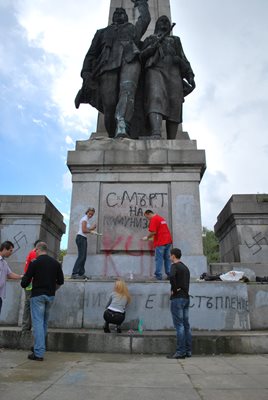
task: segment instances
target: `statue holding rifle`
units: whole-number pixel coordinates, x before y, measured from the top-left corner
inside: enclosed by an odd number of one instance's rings
[[[97,31],[94,37],[91,45],[85,57],[81,73],[83,80],[83,86],[76,96],[75,103],[77,109],[81,103],[88,103],[104,114],[105,127],[110,138],[129,137],[130,126],[134,111],[135,96],[141,70],[141,65],[139,56],[140,52],[139,47],[140,41],[150,22],[150,15],[147,0],[132,0],[134,7],[138,7],[139,17],[135,25],[128,22],[128,17],[124,8],[116,8],[113,15],[112,24],[105,28]]]
[[[185,55],[179,37],[170,35],[172,29],[174,24],[172,26],[167,16],[161,16],[156,23],[154,34],[145,39],[141,55],[145,70],[145,95],[144,108],[150,130],[150,135],[155,139],[161,139],[161,128],[163,118],[166,122],[167,139],[175,139],[176,137],[178,126],[182,121],[182,105],[184,101],[184,97],[192,91],[195,87],[194,74],[190,64]]]

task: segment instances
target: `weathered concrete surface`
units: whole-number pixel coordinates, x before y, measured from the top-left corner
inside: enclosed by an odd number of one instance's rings
[[[113,398],[120,400],[135,400],[139,399],[158,400],[247,400],[267,400],[268,396],[268,355],[255,355],[215,356],[211,357],[199,356],[184,360],[169,360],[164,356],[156,356],[113,354],[58,353],[48,352],[43,363],[38,363],[27,360],[27,351],[2,350],[0,357],[0,388],[1,398],[8,400],[18,399],[23,400],[49,400],[53,399],[62,400],[107,400]]]
[[[52,351],[81,352],[90,353],[150,354],[168,354],[173,352],[176,347],[176,335],[174,330],[153,332],[145,331],[140,335],[137,330],[132,333],[124,331],[120,334],[115,333],[106,334],[101,330],[71,329],[49,329],[47,340],[47,350]],[[268,343],[268,330],[263,331],[253,331],[249,332],[233,331],[220,332],[214,331],[193,331],[193,355],[212,354],[263,354],[267,353]],[[33,338],[30,332],[22,334],[19,328],[9,327],[0,327],[0,348],[22,349],[29,350],[33,343]]]
[[[190,320],[192,328],[198,330],[251,330],[250,316],[254,316],[255,304],[255,297],[252,296],[251,315],[249,310],[248,293],[248,285],[243,283],[225,282],[192,282],[190,288]],[[51,310],[49,326],[55,328],[103,328],[103,313],[114,284],[114,279],[106,280],[74,281],[66,278],[65,284],[56,294],[56,298]],[[127,329],[136,329],[140,319],[142,319],[146,330],[157,330],[172,329],[173,325],[169,308],[170,304],[169,300],[170,286],[168,281],[141,281],[128,281],[129,290],[132,296],[132,301],[127,310],[124,326]],[[19,282],[8,281],[7,288],[8,298],[4,300],[0,321],[0,325],[5,325],[7,315],[10,324],[17,325],[19,312],[22,306],[20,302],[22,289],[20,289]],[[267,325],[267,318],[266,309],[258,316],[258,327]],[[263,288],[255,284],[257,292]]]
[[[260,284],[256,285],[249,285],[248,288],[249,310],[250,314],[251,328],[254,329],[267,329],[268,327],[268,284]]]
[[[188,265],[193,276],[198,276],[207,269],[206,260],[203,254],[199,188],[199,184],[205,169],[205,151],[197,149],[196,142],[191,140],[131,140],[125,139],[117,141],[108,139],[76,141],[76,150],[68,153],[68,166],[72,174],[73,185],[68,246],[68,251],[63,263],[64,274],[71,274],[77,254],[77,248],[75,242],[79,221],[89,205],[94,206],[96,210],[95,222],[103,236],[97,237],[90,235],[88,239],[88,256],[85,268],[88,275],[109,277],[129,273],[147,277],[154,273],[154,265],[152,244],[141,240],[148,232],[148,222],[143,214],[146,209],[150,209],[166,218],[172,234],[174,246],[181,248],[184,260]]]
[[[14,272],[22,273],[26,257],[29,252],[33,247],[34,242],[39,238],[45,241],[48,245],[50,255],[57,258],[59,255],[61,238],[65,230],[65,226],[62,215],[49,200],[46,196],[40,196],[0,195],[0,212],[1,216],[0,227],[0,243],[4,242],[5,240],[9,240],[13,242],[15,246],[13,253],[8,260],[9,265]]]
[[[215,232],[220,242],[220,254],[222,262],[262,263],[267,263],[268,255],[268,195],[233,195],[227,203],[217,218],[217,222],[214,228]]]

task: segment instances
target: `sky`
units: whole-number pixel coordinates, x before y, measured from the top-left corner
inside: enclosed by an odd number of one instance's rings
[[[74,150],[76,140],[86,140],[96,129],[97,111],[89,106],[81,106],[77,111],[74,106],[74,98],[81,85],[80,72],[84,58],[96,30],[107,25],[110,0],[68,0],[0,0],[0,142],[2,179],[0,195],[46,195],[64,217],[68,232],[72,185],[70,173],[66,164],[68,150]],[[170,0],[172,21],[177,23],[173,33],[181,38],[183,47],[195,73],[196,89],[185,101],[183,127],[197,143],[197,147],[206,151],[207,168],[200,185],[202,225],[212,230],[221,210],[233,194],[267,193],[268,181],[268,47],[268,0]],[[67,233],[62,238],[61,248],[67,248]]]

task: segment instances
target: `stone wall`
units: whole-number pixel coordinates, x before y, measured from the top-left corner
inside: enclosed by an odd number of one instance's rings
[[[2,195],[0,198],[0,243],[10,239],[14,244],[14,250],[8,261],[11,268],[14,272],[21,273],[28,253],[33,247],[34,242],[38,239],[45,241],[48,245],[49,253],[52,257],[58,258],[60,249],[60,243],[62,235],[65,231],[65,226],[62,215],[49,200],[46,196],[12,196]]]
[[[244,331],[268,328],[268,309],[267,305],[268,293],[268,285],[236,283],[232,282],[225,283],[221,282],[192,282],[190,288],[191,299],[190,304],[190,320],[193,330],[206,330],[227,331],[238,330]],[[98,280],[85,282],[77,282],[66,280],[64,286],[57,291],[55,302],[51,310],[50,327],[63,329],[80,328],[92,329],[97,328],[101,329],[103,325],[103,313],[115,281],[102,281]],[[174,329],[169,308],[169,296],[170,286],[168,282],[133,282],[129,281],[129,289],[132,296],[132,301],[127,310],[124,328],[127,329],[131,328],[137,330],[138,320],[143,319],[145,330],[165,330]],[[17,326],[21,312],[23,291],[20,287],[18,282],[8,281],[7,290],[7,297],[3,302],[2,312],[0,318],[0,325],[12,325]]]
[[[214,228],[216,236],[219,238],[220,246],[220,256],[222,262],[262,263],[267,263],[268,257],[268,195],[233,195],[227,203],[217,218],[217,222]]]

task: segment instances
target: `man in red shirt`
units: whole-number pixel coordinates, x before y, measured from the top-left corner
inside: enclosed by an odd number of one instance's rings
[[[165,272],[168,278],[169,278],[171,262],[170,261],[170,251],[172,243],[172,239],[167,223],[164,218],[150,210],[145,210],[144,216],[148,219],[149,223],[149,227],[148,228],[149,232],[148,236],[142,238],[145,240],[149,240],[153,237],[153,241],[155,250],[155,275],[157,280],[162,280],[162,266],[164,261]]]
[[[31,286],[31,282],[25,289],[25,298],[23,315],[22,320],[22,332],[30,331],[31,329],[31,318],[30,303],[32,284]],[[24,269],[24,274],[27,272],[29,265],[32,261],[36,259],[36,245],[42,240],[36,240],[34,244],[34,248],[28,253],[25,264]]]

